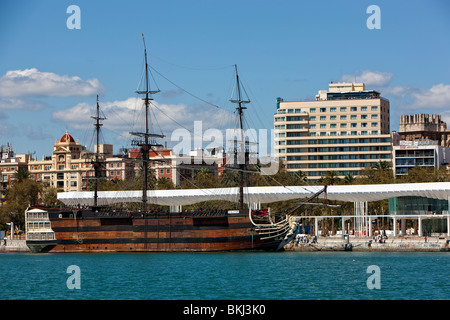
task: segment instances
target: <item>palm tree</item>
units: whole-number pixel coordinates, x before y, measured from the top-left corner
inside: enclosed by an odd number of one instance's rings
[[[339,178],[338,173],[337,171],[327,171],[321,179],[323,184],[328,185],[334,185],[339,183],[341,179]]]
[[[349,185],[353,184],[356,180],[357,179],[353,176],[354,175],[348,174],[344,177],[343,182],[343,183]]]
[[[21,182],[25,179],[26,179],[30,178],[30,174],[28,170],[25,168],[19,168],[18,171],[15,172],[14,177],[16,181]]]

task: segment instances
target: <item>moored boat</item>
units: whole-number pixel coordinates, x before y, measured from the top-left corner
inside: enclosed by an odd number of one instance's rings
[[[97,153],[91,162],[95,171],[93,205],[87,208],[51,208],[37,207],[29,208],[25,213],[29,220],[27,224],[27,244],[33,252],[156,252],[181,251],[282,250],[285,243],[291,238],[296,227],[295,221],[287,215],[276,217],[260,210],[246,209],[244,202],[244,172],[248,171],[249,155],[248,144],[241,135],[241,141],[235,141],[235,159],[244,159],[243,163],[235,164],[233,169],[239,173],[239,189],[238,210],[228,210],[224,209],[198,212],[153,212],[148,209],[149,198],[147,190],[148,178],[149,151],[158,145],[154,141],[165,136],[149,133],[149,107],[152,95],[158,92],[149,89],[147,55],[144,40],[145,66],[145,90],[137,92],[145,96],[145,131],[130,133],[138,137],[133,144],[140,147],[142,159],[143,176],[142,191],[142,210],[117,212],[112,209],[98,205],[97,179],[101,177],[102,161]],[[243,105],[250,101],[242,99],[238,72],[236,66],[236,83],[238,96],[230,101],[239,105],[236,109],[239,118],[240,132],[243,133]],[[102,118],[99,114],[99,104],[97,96],[97,115],[91,118],[96,119],[97,141]],[[39,216],[41,220],[33,221]]]

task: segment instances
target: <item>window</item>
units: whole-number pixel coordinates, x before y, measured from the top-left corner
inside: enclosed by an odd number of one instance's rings
[[[347,116],[345,115],[341,115],[340,118],[342,120],[346,120],[347,118]]]
[[[367,111],[367,106],[362,106],[361,109],[361,111]]]
[[[293,113],[294,113],[294,109],[288,109],[287,112],[288,114]]]
[[[357,111],[357,107],[351,107],[351,109],[350,110],[354,112],[355,111]]]
[[[373,111],[377,111],[378,110],[378,106],[372,106],[371,109]]]
[[[326,128],[326,124],[320,124],[320,128]]]
[[[371,117],[373,119],[378,119],[378,115],[376,114],[372,114]]]
[[[300,116],[289,116],[285,119],[287,119],[287,121],[301,121],[306,119],[304,118],[303,118]]]
[[[330,116],[330,120],[336,120],[336,116]]]
[[[323,121],[327,120],[326,119],[326,116],[320,116],[320,120]]]
[[[316,108],[310,108],[310,113],[312,113],[316,112]]]
[[[351,119],[354,120],[358,119],[357,118],[357,115],[351,115]]]
[[[351,123],[351,127],[353,128],[357,127],[357,123]]]
[[[334,124],[330,124],[330,128],[336,128],[337,126],[335,123]]]
[[[320,112],[326,112],[326,108],[320,108]]]
[[[301,109],[295,109],[295,113],[300,113],[301,111]]]
[[[377,127],[378,125],[378,123],[376,122],[372,122],[371,125],[373,127]]]
[[[347,127],[347,123],[341,123],[340,126],[342,128],[346,128]]]
[[[367,127],[367,123],[361,123],[361,127]]]
[[[336,112],[336,108],[335,107],[331,107],[330,110],[330,112]]]
[[[340,107],[340,111],[343,112],[347,111],[347,107]]]
[[[311,116],[310,119],[310,121],[316,121],[316,116]]]
[[[367,119],[367,115],[361,115],[361,119]]]
[[[310,129],[316,129],[316,124],[311,124],[310,127]]]

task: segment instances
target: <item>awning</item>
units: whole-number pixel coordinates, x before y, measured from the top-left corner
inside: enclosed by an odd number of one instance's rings
[[[408,196],[416,196],[448,200],[450,196],[450,182],[440,182],[438,183],[387,184],[365,185],[340,185],[327,187],[327,199],[351,202],[364,201],[376,201],[395,197]],[[151,190],[147,191],[148,203],[161,205],[174,206],[187,205],[212,200],[222,200],[238,202],[239,198],[239,188],[212,188],[210,189],[184,189],[162,190]],[[269,203],[297,199],[304,199],[323,189],[323,186],[270,186],[268,187],[251,187],[245,188],[244,202],[252,204],[257,203]],[[119,203],[141,202],[142,197],[142,191],[99,191],[98,196],[98,205],[105,205]],[[58,199],[67,205],[93,205],[94,192],[64,192],[57,195]],[[324,198],[326,194],[322,193],[319,197]]]

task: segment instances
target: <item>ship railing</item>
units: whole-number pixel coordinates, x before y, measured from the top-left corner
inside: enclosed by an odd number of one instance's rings
[[[273,238],[275,238],[279,236],[284,236],[290,229],[290,225],[288,220],[284,218],[284,220],[275,224],[265,225],[255,225],[255,230],[262,236],[262,240]]]
[[[283,228],[281,228],[277,230],[273,230],[268,232],[260,232],[261,238],[263,240],[274,238],[276,238],[280,236],[283,236],[284,238],[285,234],[290,230],[289,225],[288,225]]]

